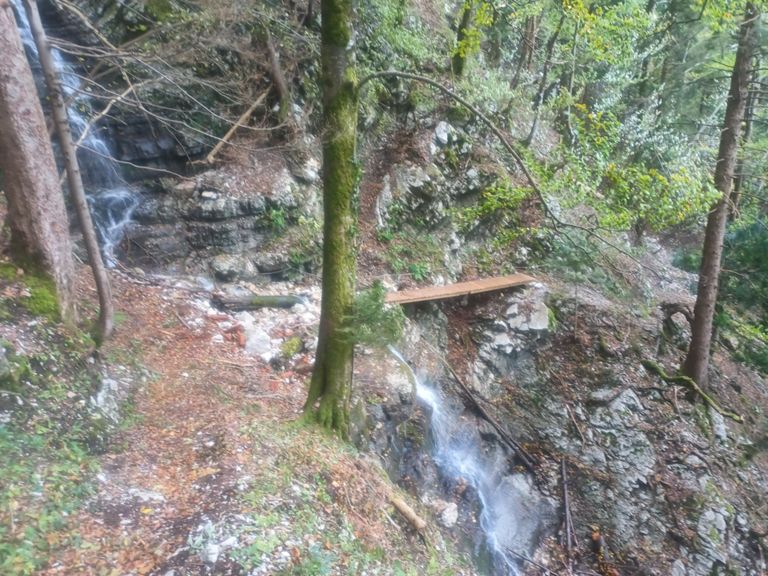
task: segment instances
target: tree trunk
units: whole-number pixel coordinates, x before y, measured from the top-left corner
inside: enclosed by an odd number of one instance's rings
[[[87,202],[71,133],[61,85],[38,11],[36,0],[24,0],[25,7],[34,39],[38,49],[40,60],[50,95],[55,128],[60,144],[66,170],[68,187],[75,207],[98,293],[100,309],[96,337],[98,343],[111,336],[113,328],[113,307],[110,283],[102,258]]]
[[[723,128],[721,135],[714,181],[715,186],[723,195],[710,212],[706,228],[701,265],[690,347],[683,368],[683,372],[703,388],[707,382],[713,324],[721,265],[721,259],[730,197],[737,160],[739,136],[746,105],[750,64],[754,48],[753,31],[758,14],[754,3],[748,1],[745,12],[745,18],[740,30],[738,48],[732,74]]]
[[[536,41],[538,30],[538,16],[528,16],[525,22],[525,30],[520,45],[520,51],[518,61],[513,78],[510,85],[510,89],[513,90],[517,88],[520,78],[520,73],[524,67],[529,74],[532,70],[534,57],[536,46]]]
[[[741,153],[737,165],[729,209],[729,214],[728,218],[729,222],[735,221],[739,214],[739,208],[741,200],[741,193],[744,182],[745,161],[744,159],[745,149],[750,140],[751,136],[754,119],[759,97],[759,76],[760,62],[756,57],[753,68],[752,75],[746,103],[744,117],[744,127],[740,142],[740,149]]]
[[[14,259],[29,273],[47,276],[53,281],[62,319],[66,321],[75,321],[74,269],[68,221],[52,149],[36,88],[21,42],[12,9],[6,0],[0,0],[0,112],[0,170],[8,205],[8,220],[11,231],[11,246]]]
[[[319,337],[314,370],[304,411],[325,427],[336,430],[343,438],[348,436],[349,402],[352,382],[353,342],[347,320],[352,316],[355,288],[355,218],[353,200],[357,185],[358,171],[355,159],[357,116],[357,83],[351,50],[353,6],[352,0],[321,0],[321,37],[322,85],[325,127],[323,141],[323,191],[324,215],[322,298]]]
[[[456,49],[452,58],[452,71],[458,77],[462,76],[465,68],[467,56],[466,48],[463,44],[466,40],[471,23],[474,9],[474,0],[466,0],[464,4],[461,19],[458,27],[456,40],[457,42]]]
[[[534,107],[535,113],[531,128],[527,137],[524,142],[528,147],[532,143],[537,127],[538,122],[540,115],[540,110],[543,99],[550,68],[551,68],[555,45],[561,31],[566,16],[563,12],[556,28],[549,40],[546,47],[546,55],[538,90],[534,102]]]

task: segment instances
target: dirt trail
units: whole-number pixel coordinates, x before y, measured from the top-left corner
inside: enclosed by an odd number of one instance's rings
[[[188,304],[188,292],[140,285],[115,277],[116,300],[126,320],[119,326],[115,340],[104,349],[105,358],[125,358],[125,350],[132,351],[153,376],[137,390],[131,411],[133,424],[118,434],[111,450],[103,456],[98,497],[87,510],[81,511],[75,523],[88,545],[53,558],[47,574],[135,574],[163,573],[175,566],[203,569],[203,561],[192,557],[184,549],[188,535],[204,516],[212,518],[239,506],[235,498],[238,485],[252,473],[259,449],[244,431],[252,415],[284,421],[294,416],[301,405],[302,387],[288,393],[284,380],[263,363],[244,357],[236,342],[212,343],[211,337],[218,332],[216,317],[206,317]],[[192,321],[203,324],[196,331],[190,328]]]

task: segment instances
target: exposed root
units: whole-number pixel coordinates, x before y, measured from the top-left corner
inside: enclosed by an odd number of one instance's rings
[[[707,404],[722,416],[733,420],[739,423],[743,423],[743,418],[736,413],[725,410],[692,379],[683,375],[676,375],[672,376],[667,374],[661,365],[653,361],[644,359],[641,362],[646,369],[662,378],[666,382],[671,383],[682,384],[691,389],[704,399]]]

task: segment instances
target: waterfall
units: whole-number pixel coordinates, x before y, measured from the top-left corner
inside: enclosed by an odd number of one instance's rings
[[[428,384],[418,377],[408,363],[396,349],[390,347],[390,351],[409,371],[415,384],[417,401],[429,412],[429,437],[432,442],[431,455],[442,474],[452,481],[462,480],[474,489],[482,507],[480,522],[492,560],[494,573],[512,576],[520,574],[520,560],[528,558],[537,545],[542,532],[542,526],[551,514],[550,504],[537,492],[526,474],[509,472],[509,455],[503,447],[497,444],[490,444],[481,437],[478,420],[466,411],[463,403],[445,394],[438,388]]]
[[[90,129],[78,147],[78,158],[83,176],[92,216],[106,264],[111,267],[116,264],[115,251],[123,237],[126,226],[130,223],[133,212],[139,204],[139,195],[122,179],[118,165],[114,160],[109,145],[98,134],[96,130]],[[59,49],[52,48],[52,56],[58,71],[65,99],[69,102],[68,115],[74,140],[78,140],[88,127],[89,123],[87,113],[91,108],[88,98],[82,89],[82,81],[74,66],[67,61]],[[41,77],[38,52],[25,11],[20,0],[10,0],[15,12],[21,38],[33,70]],[[39,89],[45,89],[40,83]]]

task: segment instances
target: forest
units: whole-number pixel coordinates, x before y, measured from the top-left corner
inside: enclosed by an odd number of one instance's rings
[[[0,570],[3,574],[188,575],[482,574],[495,576],[576,575],[765,576],[768,564],[768,5],[754,0],[0,0],[0,428]]]

